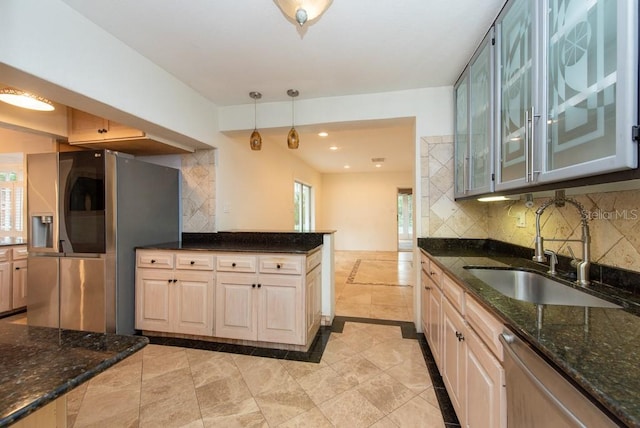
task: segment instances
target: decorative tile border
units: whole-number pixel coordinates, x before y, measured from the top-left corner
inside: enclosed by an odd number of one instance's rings
[[[361,265],[362,259],[357,259],[348,277],[347,278],[346,283],[350,284],[363,285],[393,286],[400,287],[412,287],[412,285],[408,284],[389,283],[381,282],[356,282],[355,278]],[[395,260],[376,260],[374,261],[393,262],[398,262]]]

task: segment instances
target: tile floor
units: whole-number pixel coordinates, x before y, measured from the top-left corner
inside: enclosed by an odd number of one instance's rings
[[[413,252],[371,252],[349,251],[335,251],[335,279],[336,315],[380,319],[407,321],[413,321],[413,295],[414,291]]]
[[[414,339],[402,339],[400,327],[347,321],[341,333],[332,333],[320,363],[310,363],[166,346],[151,345],[72,391],[68,397],[68,421],[70,427],[289,427],[445,427],[444,422],[419,343]]]
[[[402,338],[408,323],[390,323],[373,319],[392,319],[406,322],[412,319],[412,253],[336,252],[336,306],[338,315],[344,316],[330,335],[319,363],[296,361],[172,346],[150,345],[69,393],[68,398],[68,426],[73,428],[94,427],[308,427],[440,427],[460,425],[445,423],[436,395],[442,399],[444,389],[435,372],[436,387],[428,374],[435,366],[416,338]],[[350,317],[373,318],[368,320],[358,320]]]

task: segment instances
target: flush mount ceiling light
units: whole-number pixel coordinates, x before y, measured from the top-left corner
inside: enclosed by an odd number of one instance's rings
[[[260,134],[257,130],[257,100],[261,99],[262,95],[258,92],[253,91],[248,94],[254,101],[254,130],[250,137],[250,146],[252,150],[261,150],[262,144],[262,139]]]
[[[55,108],[52,102],[47,99],[24,91],[11,88],[0,89],[0,100],[11,105],[32,110],[43,111],[53,111]]]
[[[318,136],[323,137],[327,137],[328,135],[328,133],[323,131],[324,132],[320,132],[319,131]]]
[[[292,89],[287,90],[287,95],[291,97],[292,101],[292,127],[288,134],[287,139],[287,144],[290,149],[297,149],[299,146],[299,137],[298,133],[295,129],[294,124],[294,99],[299,95],[299,91]]]
[[[285,15],[291,20],[297,23],[301,28],[306,23],[315,20],[325,12],[331,4],[333,0],[274,0],[274,1]]]

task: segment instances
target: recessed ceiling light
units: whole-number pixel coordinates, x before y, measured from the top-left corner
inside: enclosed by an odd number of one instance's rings
[[[330,146],[329,149],[333,151],[339,150],[338,149],[338,147],[336,146]]]
[[[376,168],[381,168],[382,166],[382,165],[378,163],[378,164],[375,165]]]
[[[344,165],[344,169],[348,169],[351,167],[348,165]]]
[[[323,137],[327,137],[328,135],[328,133],[323,131],[323,132],[318,133],[318,136]]]

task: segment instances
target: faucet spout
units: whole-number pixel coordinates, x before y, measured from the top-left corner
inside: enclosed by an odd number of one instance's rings
[[[582,259],[578,260],[573,256],[573,252],[571,251],[572,256],[575,261],[575,265],[577,273],[577,283],[581,286],[587,286],[590,282],[589,278],[590,264],[590,241],[591,241],[588,222],[589,216],[582,204],[571,198],[555,195],[557,196],[543,203],[536,211],[536,230],[533,261],[544,263],[548,260],[544,252],[550,253],[544,249],[544,244],[545,238],[542,238],[540,221],[541,216],[550,205],[555,204],[560,206],[567,203],[577,209],[581,215],[582,231],[582,235],[580,240],[572,239],[555,239],[547,238],[546,241],[560,241],[564,242],[577,241],[581,242],[582,246]],[[550,265],[550,271],[555,271],[555,266],[557,259],[554,252]]]

